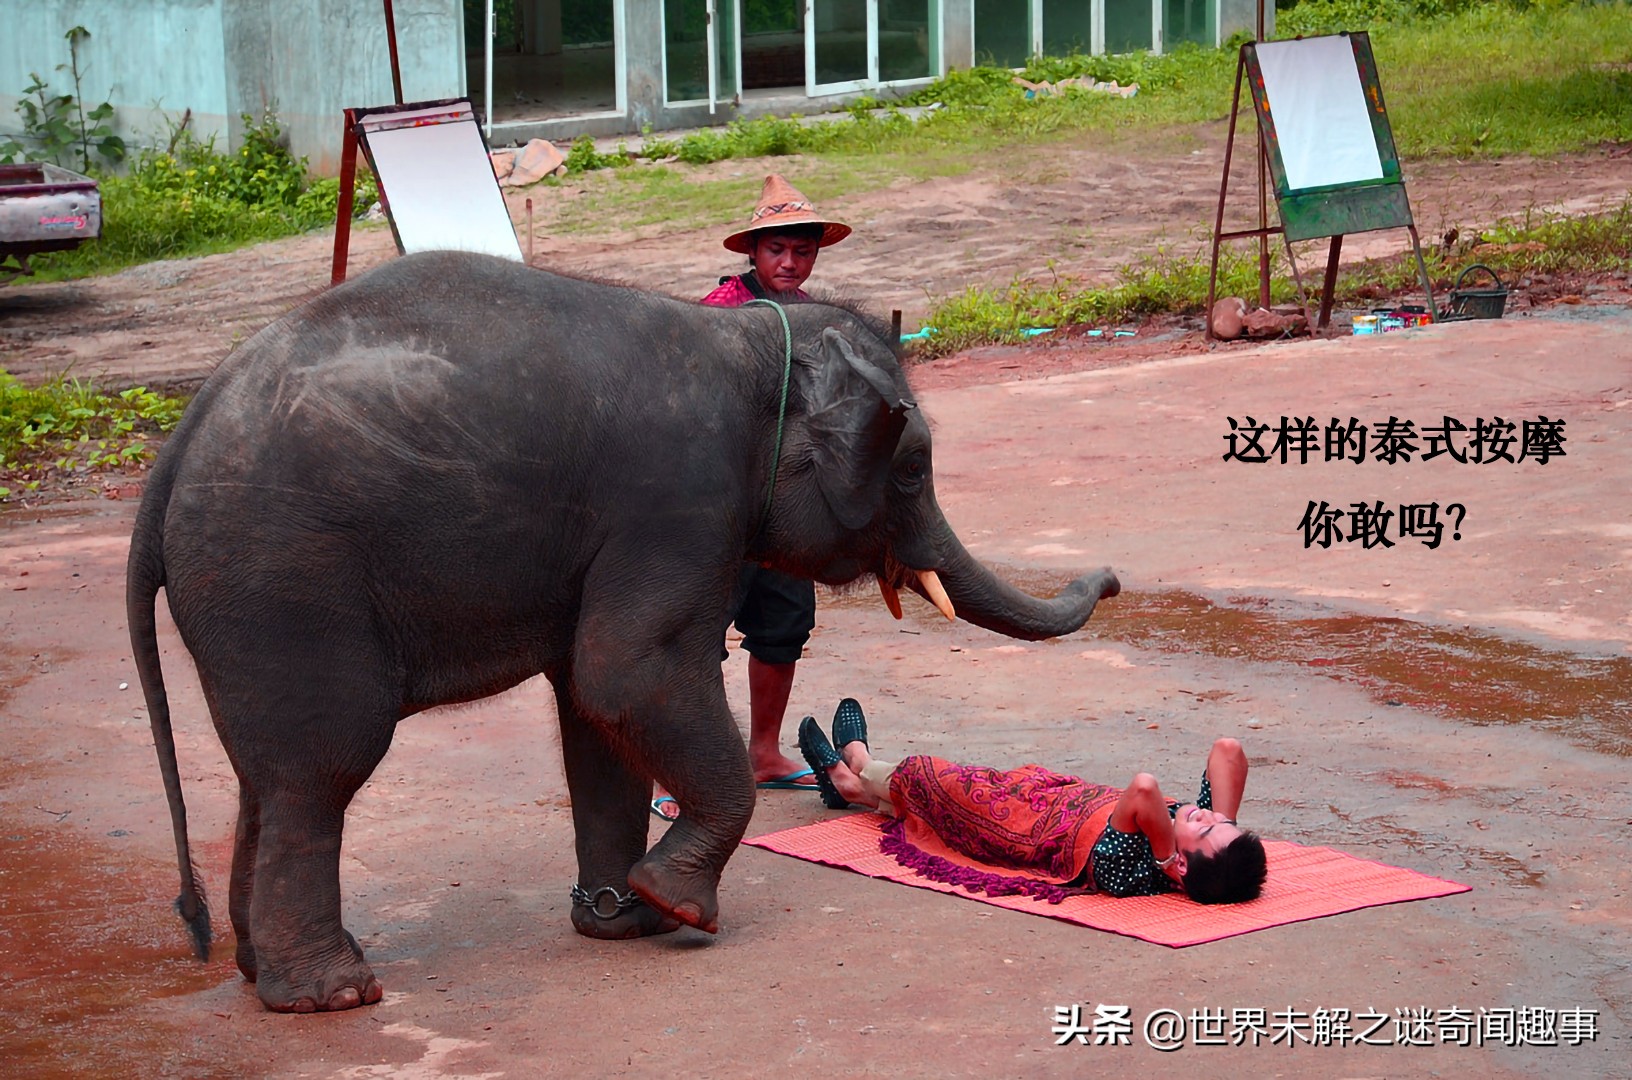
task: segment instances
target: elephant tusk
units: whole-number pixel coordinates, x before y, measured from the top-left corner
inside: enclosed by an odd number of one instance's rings
[[[894,586],[882,578],[878,578],[878,585],[885,604],[892,616],[897,620],[901,620],[903,615],[898,592]]]
[[[956,621],[956,613],[949,597],[935,572],[931,570],[916,570],[920,583],[929,598],[943,615],[950,621]]]

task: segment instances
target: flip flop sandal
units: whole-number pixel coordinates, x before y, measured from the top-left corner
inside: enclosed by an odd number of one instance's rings
[[[772,779],[756,782],[756,788],[767,790],[814,790],[816,785],[798,782],[806,778],[813,778],[815,770],[807,768]]]
[[[807,716],[801,721],[798,732],[798,744],[803,757],[812,768],[823,803],[828,809],[841,810],[846,809],[851,805],[838,791],[827,771],[831,767],[842,763],[843,759],[822,731],[814,718]]]
[[[665,795],[653,799],[650,804],[651,813],[666,823],[673,823],[677,818],[679,809],[677,800],[673,796]],[[676,808],[676,817],[671,817],[662,812],[665,804],[674,804]]]
[[[832,743],[837,748],[841,748],[853,741],[859,741],[868,747],[868,731],[863,711],[856,699],[847,697],[841,701],[834,716],[832,731]]]

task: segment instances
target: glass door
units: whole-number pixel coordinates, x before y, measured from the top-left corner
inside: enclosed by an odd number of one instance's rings
[[[711,112],[716,111],[719,101],[735,101],[740,90],[739,69],[738,0],[664,0],[664,66],[666,104],[707,101]]]
[[[807,93],[812,96],[855,90],[877,84],[876,36],[877,16],[876,0],[806,0],[806,71]]]
[[[877,78],[884,84],[930,78],[936,73],[932,61],[938,50],[938,5],[936,0],[875,0],[877,10],[875,40],[875,50],[877,54]]]
[[[939,0],[806,0],[805,33],[807,94],[815,96],[877,86],[883,84],[931,78],[938,71],[939,39]]]

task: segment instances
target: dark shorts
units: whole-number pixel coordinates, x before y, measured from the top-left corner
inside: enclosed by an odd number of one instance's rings
[[[815,624],[815,595],[813,582],[797,578],[751,563],[745,563],[738,584],[739,603],[734,621],[736,627],[744,636],[742,648],[763,663],[781,664],[797,662]]]

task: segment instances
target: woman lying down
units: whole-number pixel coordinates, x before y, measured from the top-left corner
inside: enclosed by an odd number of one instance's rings
[[[1164,796],[1155,777],[1141,771],[1121,790],[1029,765],[1007,770],[958,764],[928,755],[914,755],[894,764],[871,757],[865,719],[857,701],[846,698],[835,715],[831,740],[809,716],[799,726],[799,746],[816,775],[825,805],[837,810],[856,803],[888,816],[882,849],[922,876],[996,895],[1028,894],[1056,903],[1074,893],[1097,892],[1119,897],[1144,896],[1181,890],[1202,904],[1236,903],[1258,898],[1267,873],[1262,840],[1235,824],[1249,766],[1239,741],[1220,737],[1210,749],[1196,802],[1181,804]]]

